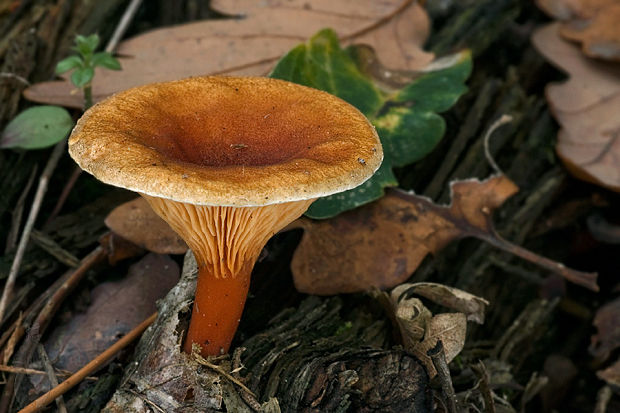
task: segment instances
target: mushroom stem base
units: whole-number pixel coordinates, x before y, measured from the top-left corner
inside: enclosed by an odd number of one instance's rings
[[[201,356],[219,355],[227,352],[241,317],[249,288],[252,265],[248,268],[232,277],[216,277],[208,272],[206,267],[199,267],[199,271],[196,290],[196,294],[190,324],[184,345],[184,352],[191,353],[193,342],[201,347]]]

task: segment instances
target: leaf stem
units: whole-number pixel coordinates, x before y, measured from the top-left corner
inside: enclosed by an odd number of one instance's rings
[[[580,285],[593,291],[598,292],[600,287],[597,284],[597,273],[585,272],[575,270],[567,267],[563,264],[539,255],[520,246],[512,243],[503,238],[494,231],[491,233],[480,232],[472,235],[487,242],[495,247],[520,257],[539,266],[547,269],[560,275],[571,282]]]

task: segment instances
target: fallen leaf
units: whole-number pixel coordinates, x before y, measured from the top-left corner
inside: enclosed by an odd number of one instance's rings
[[[537,0],[537,5],[550,16],[563,21],[560,28],[560,33],[564,38],[582,43],[582,49],[585,54],[591,57],[613,60],[620,60],[620,27],[617,23],[620,19],[620,4],[615,0]]]
[[[561,127],[556,148],[558,154],[570,172],[578,178],[606,187],[615,191],[620,191],[620,105],[620,66],[609,63],[589,59],[581,54],[578,47],[563,40],[558,35],[559,25],[555,23],[544,27],[535,32],[532,40],[537,49],[552,63],[568,73],[570,78],[563,83],[547,85],[546,90],[547,99],[554,115]]]
[[[444,313],[433,316],[430,321],[423,341],[414,346],[411,350],[422,362],[427,369],[431,378],[437,374],[433,363],[427,352],[436,346],[438,341],[442,341],[445,356],[447,364],[451,361],[460,353],[464,346],[466,337],[467,320],[465,314],[459,313]]]
[[[127,276],[121,280],[102,283],[92,290],[92,302],[85,313],[73,315],[68,323],[59,326],[53,330],[45,343],[46,349],[56,368],[76,371],[99,354],[157,310],[155,302],[164,296],[178,281],[180,272],[178,264],[165,255],[148,254],[130,268]]]
[[[188,248],[186,244],[172,228],[160,217],[155,213],[146,201],[141,197],[120,205],[110,212],[105,221],[106,226],[116,234],[129,241],[149,251],[161,254],[184,254]]]
[[[426,282],[419,283],[402,284],[392,289],[392,294],[398,297],[401,297],[406,294],[408,296],[414,294],[429,299],[435,303],[465,314],[468,321],[472,321],[480,324],[484,324],[485,310],[490,303],[484,299],[459,289],[436,283]]]
[[[339,97],[358,108],[375,126],[382,143],[384,156],[383,162],[373,177],[354,189],[318,199],[308,209],[306,215],[312,218],[329,218],[384,196],[384,188],[398,184],[392,168],[405,166],[421,159],[431,151],[443,136],[446,122],[438,114],[450,108],[466,90],[465,81],[472,70],[471,54],[466,51],[438,59],[422,71],[405,73],[401,70],[399,78],[386,82],[386,70],[375,55],[373,50],[367,47],[359,48],[355,46],[345,49],[341,48],[336,33],[330,29],[324,29],[305,42],[295,47],[279,61],[270,76],[322,90]],[[381,76],[378,81],[374,78],[378,72]]]
[[[448,313],[433,315],[417,297],[403,297],[403,289],[399,286],[389,293],[375,291],[374,297],[380,301],[394,324],[398,328],[401,343],[406,350],[416,355],[425,366],[431,378],[437,374],[431,359],[426,352],[434,347],[440,339],[443,344],[445,356],[448,363],[458,355],[463,348],[465,341],[467,320],[465,314],[459,313]]]
[[[497,234],[492,223],[492,212],[518,190],[515,184],[503,175],[497,175],[482,181],[475,179],[451,182],[452,202],[449,206],[437,206],[430,199],[397,189],[389,189],[384,198],[328,220],[318,221],[301,218],[287,228],[301,228],[305,230],[300,243],[294,254],[291,265],[296,288],[301,292],[319,295],[325,295],[366,291],[373,288],[384,289],[393,287],[405,281],[415,270],[429,253],[436,253],[454,240],[466,237],[475,237],[561,275],[570,281],[597,291],[596,274],[572,270],[561,264],[539,256],[507,241]]]
[[[491,212],[517,191],[517,186],[504,176],[497,176],[482,182],[473,180],[452,183],[453,201],[451,206],[437,206],[426,198],[395,189],[388,190],[386,196],[377,201],[325,221],[301,219],[295,223],[306,230],[293,257],[291,265],[296,288],[303,293],[323,295],[364,291],[374,287],[381,289],[390,288],[405,281],[429,253],[435,253],[455,239],[473,235],[488,228]]]
[[[122,42],[117,50],[123,70],[118,72],[97,69],[93,83],[93,99],[98,101],[116,92],[144,84],[208,74],[249,75],[265,75],[281,56],[326,26],[337,30],[340,39],[347,43],[364,43],[373,46],[378,52],[380,60],[389,67],[412,70],[424,67],[433,59],[433,55],[420,49],[428,35],[430,25],[425,10],[415,0],[361,0],[353,2],[343,0],[295,1],[267,0],[263,1],[245,0],[226,1],[212,0],[211,7],[215,10],[235,17],[227,19],[208,20],[150,31]],[[82,94],[65,78],[61,81],[44,82],[29,87],[24,93],[29,100],[79,108],[84,104]]]
[[[620,61],[620,24],[620,3],[616,3],[608,6],[601,10],[595,16],[590,19],[582,20],[574,20],[563,24],[560,33],[564,38],[582,43],[582,51],[588,56],[601,59]]]
[[[10,121],[0,135],[0,148],[8,148],[39,149],[48,147],[53,145],[65,138],[69,133],[74,125],[72,117],[66,109],[56,106],[34,106],[23,111]]]
[[[608,359],[612,352],[620,347],[620,297],[599,308],[594,318],[593,323],[597,330],[597,334],[591,336],[590,353],[603,361]]]
[[[620,359],[605,369],[596,372],[597,377],[607,382],[611,386],[615,388],[620,387]]]

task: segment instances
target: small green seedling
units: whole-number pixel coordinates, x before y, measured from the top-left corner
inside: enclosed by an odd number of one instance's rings
[[[112,56],[109,52],[94,52],[99,44],[100,40],[98,34],[94,34],[87,36],[77,35],[75,39],[75,46],[71,49],[79,53],[68,57],[59,62],[56,67],[56,74],[62,74],[67,72],[73,70],[70,78],[72,83],[76,86],[83,89],[85,101],[85,110],[92,105],[92,94],[91,83],[94,76],[94,71],[95,67],[101,67],[112,70],[121,70],[121,66],[118,60]]]

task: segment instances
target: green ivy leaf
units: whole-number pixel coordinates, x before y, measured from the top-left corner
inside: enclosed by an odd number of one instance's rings
[[[121,70],[121,66],[119,61],[115,58],[108,52],[99,52],[94,55],[91,61],[92,66],[95,67],[100,66],[112,70]]]
[[[11,148],[38,149],[47,147],[55,144],[67,136],[73,127],[73,121],[68,111],[62,107],[56,106],[35,106],[20,113],[8,123],[6,127],[0,136],[0,148]]]
[[[71,80],[74,85],[78,87],[82,87],[90,83],[94,76],[94,69],[91,67],[83,67],[75,70],[71,75]]]
[[[56,74],[61,74],[77,68],[83,67],[84,63],[82,59],[78,56],[70,56],[60,61],[57,65],[55,71]]]
[[[445,132],[445,121],[437,114],[450,108],[466,90],[464,83],[471,71],[472,65],[470,52],[462,52],[436,61],[424,71],[419,73],[410,73],[406,83],[387,86],[384,78],[380,82],[376,75],[366,69],[358,53],[362,48],[352,47],[344,50],[340,46],[336,33],[329,28],[319,32],[307,42],[296,47],[283,56],[271,73],[271,77],[287,80],[326,91],[343,99],[356,107],[374,124],[381,139],[384,151],[384,162],[373,177],[357,188],[319,199],[313,203],[306,214],[312,218],[328,218],[382,197],[386,187],[399,185],[391,168],[407,165],[424,157],[435,147]]]

